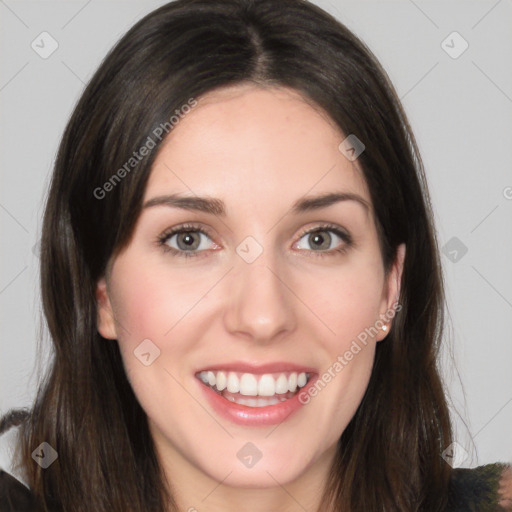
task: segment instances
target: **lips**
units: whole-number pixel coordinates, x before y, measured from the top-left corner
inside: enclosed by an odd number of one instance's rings
[[[240,362],[234,362],[211,366],[196,373],[196,377],[200,379],[204,384],[219,392],[239,393],[245,396],[267,396],[282,395],[296,390],[305,386],[312,374],[316,373],[315,369],[290,363],[278,362],[257,365]]]
[[[277,423],[282,421],[294,411],[300,409],[301,404],[297,397],[300,390],[308,387],[318,374],[314,368],[287,363],[278,362],[264,365],[253,365],[239,362],[216,365],[205,368],[195,373],[196,377],[214,409],[220,414],[236,423],[248,426],[268,425]]]
[[[317,371],[314,367],[310,367],[286,362],[276,362],[261,364],[252,364],[240,361],[238,362],[231,362],[212,365],[199,369],[197,373],[210,370],[214,371],[218,370],[231,371],[245,373],[251,373],[260,375],[265,373],[286,372],[296,372],[317,373]]]

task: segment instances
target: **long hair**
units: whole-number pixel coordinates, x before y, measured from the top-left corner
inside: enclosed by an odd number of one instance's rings
[[[84,90],[65,129],[55,163],[44,214],[41,243],[41,285],[43,310],[53,347],[52,359],[32,405],[19,429],[18,463],[41,509],[87,512],[162,512],[176,509],[157,458],[145,415],[128,382],[117,343],[102,338],[97,329],[96,284],[112,258],[129,243],[141,208],[146,182],[163,139],[156,136],[173,114],[211,90],[241,83],[252,83],[264,87],[289,87],[301,93],[306,100],[323,109],[345,135],[354,134],[367,147],[358,159],[371,195],[384,267],[389,272],[399,243],[407,244],[399,301],[402,306],[385,341],[377,344],[373,371],[362,402],[338,442],[335,461],[326,483],[320,511],[438,511],[446,505],[451,469],[440,454],[452,441],[450,418],[437,360],[443,332],[444,289],[433,217],[422,161],[412,132],[393,85],[372,52],[339,21],[306,0],[177,0],[158,8],[136,23],[108,54]],[[44,441],[58,452],[58,460],[43,470],[30,455]],[[150,154],[136,162],[129,159],[149,140],[155,145]]]

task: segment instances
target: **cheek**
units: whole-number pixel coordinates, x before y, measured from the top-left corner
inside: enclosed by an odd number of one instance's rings
[[[184,336],[182,328],[187,322],[180,322],[205,291],[198,290],[199,286],[195,282],[185,286],[183,276],[180,283],[178,273],[164,272],[155,265],[138,263],[134,257],[122,261],[120,257],[116,263],[116,275],[111,288],[112,303],[118,324],[118,343],[127,377],[141,405],[150,417],[166,417],[165,403],[181,404],[188,400],[188,395],[176,382],[182,382],[188,368],[182,364],[191,348],[190,340],[194,338],[194,333],[187,331]],[[180,331],[180,336],[174,335]]]
[[[129,339],[134,343],[145,338],[160,340],[167,339],[171,336],[166,334],[186,315],[208,290],[208,280],[199,279],[197,275],[169,272],[169,268],[163,268],[158,265],[149,264],[145,265],[137,265],[127,262],[119,262],[116,270],[118,276],[116,286],[112,288],[112,295],[114,299],[116,317],[125,329],[120,341]]]
[[[144,262],[144,258],[136,259],[133,252],[130,258],[117,258],[115,270],[115,277],[112,281],[111,294],[113,307],[118,326],[118,341],[124,364],[125,371],[139,399],[147,408],[160,407],[154,402],[158,395],[154,390],[165,390],[173,396],[175,401],[182,401],[184,397],[177,393],[176,380],[182,382],[189,377],[190,370],[187,365],[187,357],[201,339],[201,334],[205,331],[204,319],[200,315],[202,305],[201,300],[211,286],[211,272],[204,275],[177,270],[171,271],[160,262]],[[145,367],[141,354],[150,353],[146,358],[153,362]]]
[[[331,272],[329,278],[316,276],[317,287],[312,288],[313,280],[307,285],[314,292],[309,295],[311,308],[321,320],[312,336],[323,348],[327,357],[316,387],[318,391],[316,397],[311,397],[311,404],[319,424],[333,424],[333,429],[329,432],[334,436],[331,441],[345,428],[355,412],[365,392],[372,372],[376,342],[374,338],[378,331],[375,325],[379,317],[383,291],[384,275],[379,261],[374,259],[365,260],[361,259],[356,263],[340,268],[338,272]]]
[[[332,335],[327,337],[332,345],[338,349],[342,349],[348,340],[351,340],[375,324],[378,319],[383,295],[383,273],[378,263],[374,263],[347,265],[334,272],[332,270],[324,275],[310,275],[307,279],[301,278],[301,286],[303,295],[308,298],[307,304],[329,330]]]

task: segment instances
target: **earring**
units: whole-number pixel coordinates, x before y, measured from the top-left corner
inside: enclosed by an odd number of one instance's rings
[[[387,329],[387,325],[383,325],[382,328],[382,330],[386,331]]]

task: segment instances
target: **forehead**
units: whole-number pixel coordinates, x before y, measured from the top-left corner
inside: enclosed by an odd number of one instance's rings
[[[262,88],[251,85],[239,85],[211,92],[198,99],[198,105],[182,116],[165,140],[154,163],[145,193],[145,200],[161,194],[179,192],[223,198],[226,203],[236,209],[257,207],[264,201],[277,207],[294,202],[298,197],[336,190],[357,193],[371,203],[364,179],[356,161],[351,162],[337,149],[345,136],[328,116],[318,107],[304,99],[298,92],[284,88]]]

